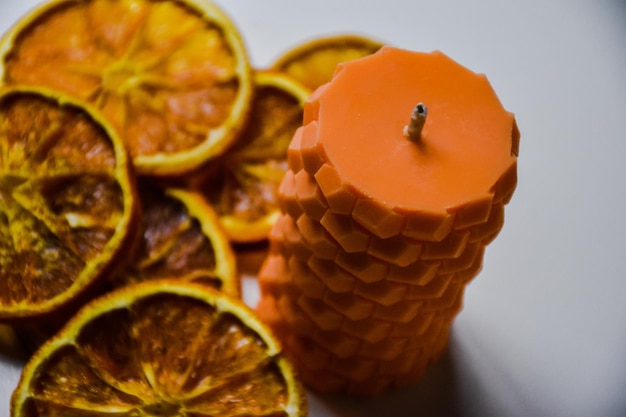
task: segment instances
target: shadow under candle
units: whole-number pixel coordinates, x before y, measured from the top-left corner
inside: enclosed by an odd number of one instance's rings
[[[331,415],[345,417],[379,417],[383,416],[406,417],[421,416],[419,417],[440,416],[458,417],[498,415],[493,404],[489,402],[488,393],[482,389],[479,382],[471,373],[471,368],[463,365],[462,347],[453,329],[448,347],[440,359],[430,366],[419,381],[412,385],[401,389],[391,390],[372,398],[353,397],[339,394],[322,394],[309,391],[309,407],[311,417]],[[469,401],[467,395],[480,396]],[[460,378],[464,379],[461,384]]]

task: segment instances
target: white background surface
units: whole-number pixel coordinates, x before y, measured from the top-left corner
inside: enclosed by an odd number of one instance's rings
[[[351,416],[626,416],[626,210],[626,176],[623,162],[626,157],[626,1],[511,1],[486,0],[467,2],[402,0],[360,1],[320,0],[304,2],[284,0],[224,0],[219,2],[235,21],[246,40],[254,65],[260,68],[291,46],[312,36],[343,32],[364,33],[400,47],[423,51],[440,50],[474,71],[486,73],[505,107],[515,113],[522,135],[519,164],[519,186],[511,203],[507,206],[505,227],[499,237],[487,249],[484,269],[466,291],[465,308],[455,323],[449,353],[416,386],[367,401],[310,394],[311,417]],[[19,376],[20,363],[0,332],[0,417],[8,416],[9,396]],[[0,30],[4,30],[35,2],[0,0]]]

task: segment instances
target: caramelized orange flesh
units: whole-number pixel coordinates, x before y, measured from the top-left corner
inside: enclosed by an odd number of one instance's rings
[[[382,47],[381,42],[359,35],[338,35],[311,39],[291,49],[276,60],[271,68],[286,73],[312,90],[330,81],[338,64],[372,54]]]
[[[265,239],[278,209],[277,198],[278,186],[284,175],[287,167],[286,157],[289,144],[295,131],[302,123],[304,101],[308,98],[310,91],[283,74],[268,72],[258,72],[255,77],[255,96],[250,117],[232,149],[216,160],[212,167],[215,171],[203,185],[202,190],[215,208],[229,237],[236,241],[253,241]]]
[[[100,275],[120,247],[122,241],[129,232],[129,221],[131,210],[130,183],[127,164],[120,144],[114,144],[109,133],[83,109],[67,104],[60,106],[57,100],[34,92],[14,92],[0,96],[0,318],[22,317],[45,313],[66,302],[73,296],[80,292]]]
[[[124,273],[117,278],[116,285],[124,285],[174,276],[183,281],[192,281],[201,282],[223,291],[233,296],[240,296],[239,285],[236,275],[234,254],[213,210],[206,200],[199,194],[180,189],[166,189],[141,181],[139,194],[143,213],[141,229],[141,238],[134,255]]]
[[[22,380],[12,399],[12,415],[16,417],[97,416],[113,415],[124,416],[238,416],[247,415],[270,416],[293,416],[306,415],[291,372],[271,338],[246,307],[204,286],[175,284],[171,281],[153,282],[121,289],[102,298],[84,308],[66,328],[37,352],[25,369]]]
[[[233,26],[212,6],[196,1],[92,0],[79,2],[61,1],[45,5],[29,19],[25,19],[15,38],[5,37],[9,50],[4,61],[4,84],[39,85],[55,89],[95,104],[119,131],[140,171],[187,169],[182,165],[199,163],[196,156],[182,155],[184,160],[177,168],[163,168],[162,158],[179,157],[186,152],[202,147],[200,154],[210,155],[207,148],[216,146],[223,136],[230,136],[230,129],[243,115],[243,103],[249,95],[247,61],[239,38]]]

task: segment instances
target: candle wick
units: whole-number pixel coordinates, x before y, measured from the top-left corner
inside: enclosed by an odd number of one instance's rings
[[[409,124],[405,126],[403,131],[404,135],[415,141],[419,141],[421,139],[421,135],[427,116],[428,112],[428,108],[421,102],[416,105],[412,112],[411,117]]]

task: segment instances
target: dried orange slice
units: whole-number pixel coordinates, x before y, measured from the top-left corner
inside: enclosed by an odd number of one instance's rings
[[[219,289],[232,296],[240,297],[239,281],[236,274],[235,256],[227,237],[220,227],[218,218],[211,206],[201,194],[180,188],[164,188],[141,180],[139,184],[139,194],[142,207],[142,216],[141,237],[134,255],[125,271],[116,278],[114,282],[117,286],[168,277],[175,277],[180,280],[200,282]]]
[[[57,312],[94,287],[99,280],[113,270],[134,237],[136,214],[135,182],[130,173],[130,161],[120,138],[96,110],[85,104],[43,89],[12,88],[0,93],[0,319],[4,320],[42,316]]]
[[[90,102],[100,109],[120,133],[140,174],[173,175],[195,168],[226,148],[243,122],[249,104],[251,91],[250,68],[246,50],[235,25],[218,7],[208,0],[54,0],[43,4],[18,21],[0,40],[0,77],[5,84],[42,85]]]
[[[311,91],[286,75],[271,71],[259,71],[254,76],[255,94],[249,120],[232,148],[211,163],[210,174],[200,188],[216,209],[221,223],[230,239],[235,242],[251,242],[265,239],[278,213],[277,198],[277,190],[286,170],[287,149],[295,131],[302,124],[303,106]]]
[[[260,322],[247,306],[209,287],[199,284],[166,280],[146,282],[121,288],[84,306],[65,327],[38,350],[23,369],[21,379],[12,396],[11,413],[12,417],[103,416],[303,416],[307,414],[306,396],[281,348],[266,326]]]
[[[369,55],[377,51],[384,44],[364,36],[349,34],[341,34],[332,36],[316,38],[305,42],[294,47],[282,55],[272,64],[271,68],[289,75],[312,90],[330,81],[335,71],[337,64]]]

